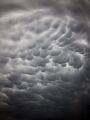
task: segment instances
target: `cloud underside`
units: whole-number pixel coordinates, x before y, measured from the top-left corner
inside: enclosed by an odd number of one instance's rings
[[[48,9],[36,9],[38,10],[33,10],[29,12],[12,13],[12,12],[0,18],[0,110],[5,109],[12,109],[16,110],[20,108],[21,112],[16,112],[16,114],[27,111],[32,113],[26,116],[32,117],[34,113],[39,115],[41,111],[41,113],[48,116],[52,116],[58,114],[62,108],[67,107],[67,103],[71,106],[74,102],[74,100],[78,99],[81,94],[86,94],[90,87],[86,84],[84,84],[87,76],[87,82],[88,80],[87,73],[90,74],[87,71],[89,68],[87,64],[89,63],[88,57],[89,53],[87,54],[89,46],[88,39],[86,35],[83,31],[85,27],[82,22],[77,22],[76,20],[71,18],[71,16],[56,16]],[[79,92],[76,90],[79,89]]]

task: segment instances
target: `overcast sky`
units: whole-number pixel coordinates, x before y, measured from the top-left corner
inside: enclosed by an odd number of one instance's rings
[[[82,120],[83,116],[84,116],[86,120],[88,116],[87,111],[88,106],[90,103],[90,70],[90,43],[89,39],[90,37],[89,33],[90,27],[89,20],[89,3],[85,0],[79,1],[81,0],[47,0],[49,1],[43,0],[0,0],[0,33],[0,120],[20,120],[43,119],[47,119],[66,118],[74,120]]]

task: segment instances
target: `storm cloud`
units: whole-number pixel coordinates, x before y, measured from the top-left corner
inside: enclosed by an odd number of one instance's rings
[[[1,2],[2,8],[0,14],[1,14],[0,21],[0,118],[3,120],[18,120],[23,119],[21,120],[40,119],[62,119],[66,118],[74,120],[82,120],[84,116],[86,120],[89,114],[87,110],[90,104],[90,64],[90,53],[89,28],[90,30],[89,23],[89,14],[88,16],[89,8],[89,3],[87,5],[87,1],[83,1],[87,6],[88,12],[87,11],[83,4],[80,0],[76,1],[70,0],[56,0],[58,1],[50,0],[46,1],[42,0],[34,1],[30,0],[14,1],[9,0],[5,0]],[[17,8],[11,7],[8,12],[5,8],[9,8],[13,5],[18,6]],[[75,12],[76,8],[79,12]]]

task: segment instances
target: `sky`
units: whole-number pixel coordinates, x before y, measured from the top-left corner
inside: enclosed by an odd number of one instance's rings
[[[89,39],[90,37],[89,32],[90,26],[89,21],[89,2],[86,0],[79,1],[81,0],[48,0],[49,1],[41,0],[4,0],[0,2],[0,65],[0,120],[21,120],[51,119],[49,120],[58,119],[67,119],[77,120],[88,119],[90,111],[89,109],[90,103],[90,57],[90,43]]]

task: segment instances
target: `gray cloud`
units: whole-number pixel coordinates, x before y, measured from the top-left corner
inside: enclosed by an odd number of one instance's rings
[[[81,110],[82,104],[86,104],[83,99],[90,99],[89,94],[90,89],[89,85],[90,73],[89,59],[90,57],[89,52],[90,46],[89,39],[89,35],[86,30],[87,25],[82,21],[81,22],[74,16],[68,13],[64,14],[59,13],[60,9],[55,11],[56,8],[62,6],[62,11],[64,11],[64,6],[67,8],[70,4],[71,0],[63,1],[58,0],[57,2],[51,0],[47,1],[38,1],[34,4],[42,5],[41,8],[33,9],[29,9],[25,11],[12,11],[6,14],[3,14],[0,19],[0,27],[1,25],[0,32],[0,111],[5,113],[2,114],[2,119],[5,115],[12,118],[9,119],[14,118],[13,115],[18,119],[30,119],[35,117],[33,116],[48,118],[58,117],[62,117],[70,113],[74,114],[78,110],[75,106],[79,106]],[[13,4],[19,4],[18,1],[11,3]],[[28,1],[25,5],[31,2],[34,5],[33,1]],[[12,2],[8,0],[7,5]],[[25,1],[21,2],[24,6]],[[67,112],[63,114],[64,111],[69,111]],[[6,0],[5,3],[3,2],[2,4],[6,4]],[[74,3],[72,1],[71,5]]]

